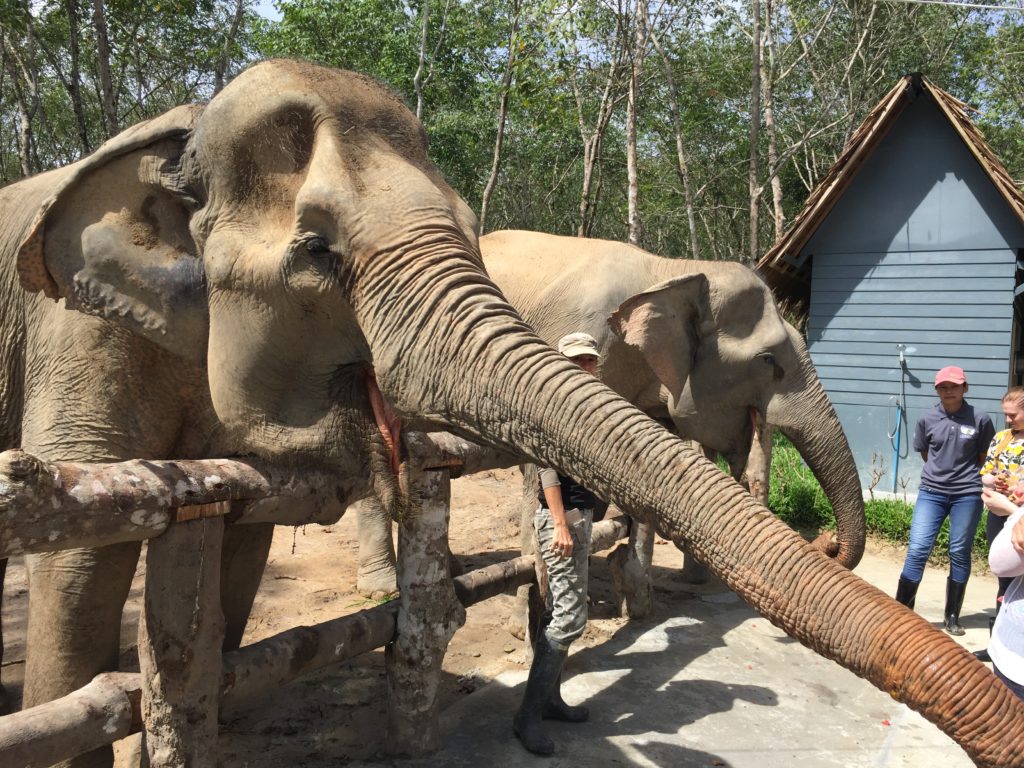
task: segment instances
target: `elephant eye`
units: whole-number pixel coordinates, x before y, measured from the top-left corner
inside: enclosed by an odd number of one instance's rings
[[[314,236],[307,238],[304,242],[304,246],[309,254],[315,256],[322,256],[330,253],[330,246],[325,238],[318,236]]]
[[[768,353],[764,353],[761,357],[764,363],[768,365],[774,366],[776,362],[774,355]]]

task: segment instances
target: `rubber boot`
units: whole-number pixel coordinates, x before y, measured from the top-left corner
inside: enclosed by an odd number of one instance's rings
[[[973,652],[973,655],[980,661],[991,664],[992,660],[986,648]],[[990,639],[991,637],[995,622],[1001,607],[1002,603],[1001,599],[997,599],[996,606],[996,617],[990,617],[988,621]]]
[[[534,650],[534,656],[521,705],[513,720],[514,733],[527,750],[538,755],[551,755],[554,751],[554,744],[543,724],[543,716],[546,705],[559,682],[562,667],[568,651],[553,648],[543,631],[538,637]]]
[[[559,678],[544,708],[543,719],[574,723],[586,722],[589,718],[589,709],[585,706],[575,706],[567,704],[562,697],[560,692],[561,682]]]
[[[915,604],[917,591],[919,586],[919,582],[914,582],[904,578],[900,577],[895,597],[896,601],[913,610]]]
[[[959,622],[959,617],[966,590],[966,583],[959,583],[947,578],[946,599],[944,614],[944,630],[952,636],[965,636],[965,631]]]

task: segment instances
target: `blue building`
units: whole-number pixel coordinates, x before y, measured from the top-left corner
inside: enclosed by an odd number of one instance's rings
[[[1008,386],[1021,383],[1024,366],[1024,299],[1024,197],[968,116],[968,107],[918,74],[905,77],[870,113],[788,230],[757,265],[781,301],[794,304],[807,313],[807,341],[813,361],[846,431],[865,488],[901,494],[916,491],[922,462],[911,446],[913,429],[921,413],[937,403],[933,385],[935,371],[950,363],[964,367],[969,383],[968,401],[988,411],[997,429],[1004,428],[999,402]]]

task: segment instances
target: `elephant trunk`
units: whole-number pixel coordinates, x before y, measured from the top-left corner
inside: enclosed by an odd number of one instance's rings
[[[924,715],[962,745],[980,766],[1019,765],[1018,745],[1024,742],[1024,705],[973,656],[928,623],[813,548],[708,461],[539,340],[486,279],[472,272],[470,251],[465,269],[452,265],[452,258],[434,260],[414,277],[387,281],[417,299],[401,317],[387,301],[375,317],[368,308],[362,318],[383,391],[401,411],[426,413],[471,438],[525,455],[569,474],[696,554],[713,572],[770,621],[813,650],[841,664]]]
[[[769,406],[766,416],[769,423],[777,427],[794,445],[817,479],[830,502],[836,519],[838,551],[835,555],[837,562],[851,569],[859,563],[864,551],[866,531],[863,495],[855,462],[838,417],[819,380],[805,350],[801,360],[805,385],[802,391],[775,396]]]

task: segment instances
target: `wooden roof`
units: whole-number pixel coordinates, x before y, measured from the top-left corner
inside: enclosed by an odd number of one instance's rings
[[[903,77],[872,110],[848,142],[837,160],[812,191],[802,211],[797,215],[789,228],[758,262],[757,269],[781,298],[806,301],[809,290],[809,265],[796,261],[797,256],[840,198],[866,160],[896,122],[905,107],[924,93],[931,97],[1018,218],[1024,224],[1024,196],[986,142],[983,135],[970,118],[968,112],[977,111],[936,86],[918,73]]]

